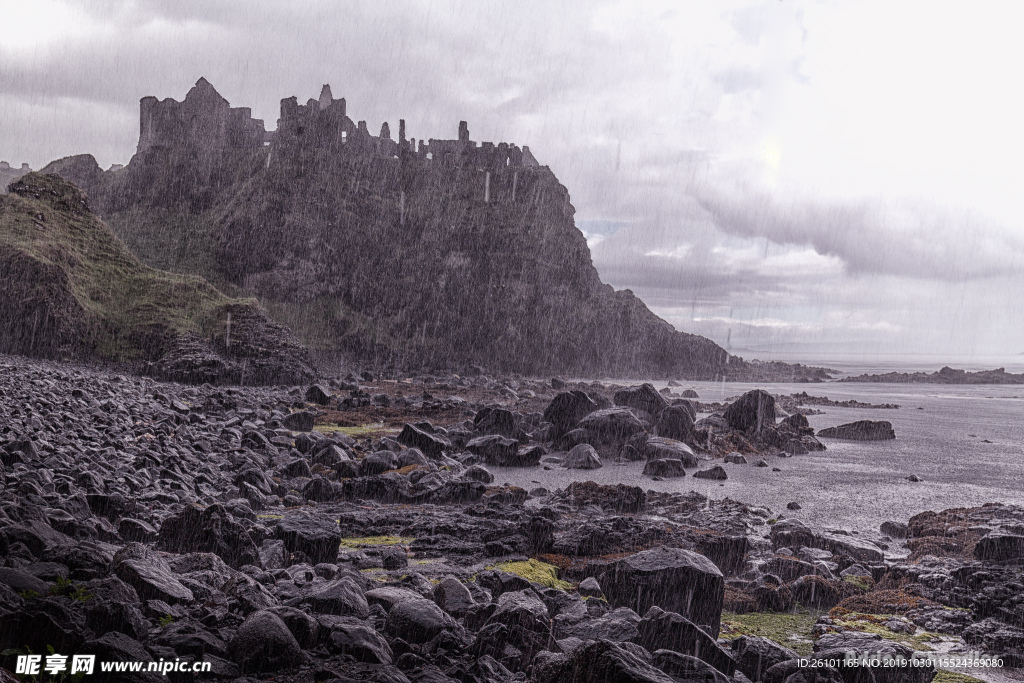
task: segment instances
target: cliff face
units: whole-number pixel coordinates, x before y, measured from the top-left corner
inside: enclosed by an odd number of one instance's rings
[[[0,319],[0,352],[40,357],[127,363],[139,370],[168,379],[198,382],[292,383],[305,381],[314,377],[306,352],[287,330],[269,320],[254,301],[231,299],[200,278],[157,271],[139,262],[105,224],[92,213],[86,195],[59,176],[30,173],[11,184],[9,195],[0,196]],[[226,339],[228,315],[233,317],[236,332],[230,345]]]
[[[472,142],[464,123],[456,140],[406,140],[403,121],[394,140],[386,123],[376,137],[346,115],[345,100],[335,100],[326,86],[320,98],[299,106],[294,98],[283,100],[277,132],[269,134],[242,109],[233,109],[202,79],[181,103],[144,98],[139,151],[125,169],[102,174],[90,156],[60,160],[46,168],[82,185],[121,238],[150,265],[198,274],[257,295],[274,318],[288,325],[312,348],[385,365],[457,369],[478,363],[494,370],[581,375],[718,377],[739,369],[724,350],[705,338],[681,333],[657,317],[629,292],[616,292],[600,282],[584,238],[574,224],[569,194],[549,169],[538,164],[527,147]]]

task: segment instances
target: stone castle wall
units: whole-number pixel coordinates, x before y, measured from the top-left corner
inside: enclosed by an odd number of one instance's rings
[[[460,122],[458,139],[406,139],[405,120],[400,120],[398,139],[392,139],[389,124],[385,122],[377,136],[370,134],[365,121],[356,122],[347,116],[345,98],[334,99],[329,85],[324,85],[319,97],[300,105],[295,97],[282,99],[277,131],[266,131],[262,120],[252,118],[250,107],[233,108],[205,78],[200,78],[181,103],[170,98],[161,101],[151,96],[140,100],[140,124],[139,153],[157,147],[179,147],[184,143],[192,143],[207,155],[220,150],[271,147],[271,157],[287,157],[308,147],[348,154],[370,154],[385,157],[414,157],[448,167],[470,166],[490,170],[540,166],[527,147],[520,148],[512,143],[477,142],[470,140],[467,122]]]

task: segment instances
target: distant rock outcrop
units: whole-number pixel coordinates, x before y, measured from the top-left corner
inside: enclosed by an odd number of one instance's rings
[[[972,372],[945,366],[936,372],[932,373],[917,372],[913,373],[902,373],[894,372],[870,375],[866,374],[843,378],[839,381],[850,382],[894,383],[969,384],[1024,384],[1024,373],[1015,374],[1006,372],[1004,368]]]
[[[823,429],[816,434],[821,437],[851,440],[894,440],[896,436],[891,423],[887,421],[877,421],[864,420]]]
[[[86,195],[61,177],[32,173],[11,184],[11,192],[0,199],[0,352],[40,357],[119,362],[166,379],[189,382],[277,384],[306,382],[315,376],[306,351],[287,330],[270,320],[254,301],[231,299],[200,278],[161,272],[140,263],[102,221],[93,214]]]
[[[202,78],[181,102],[146,97],[141,101],[141,132],[137,154],[122,171],[100,173],[92,157],[64,159],[46,168],[82,184],[115,231],[143,261],[156,267],[227,281],[259,296],[275,319],[289,326],[314,349],[383,366],[460,369],[480,364],[493,371],[619,376],[681,376],[704,379],[766,375],[703,337],[683,333],[655,315],[628,290],[616,291],[601,282],[582,234],[575,226],[569,194],[548,167],[540,165],[526,146],[472,142],[467,124],[461,121],[456,140],[407,138],[403,120],[394,139],[387,123],[373,136],[365,123],[348,117],[345,99],[335,99],[329,87],[302,105],[294,97],[283,99],[276,132],[270,132],[244,108],[233,108]],[[785,378],[821,376],[820,369],[803,368]]]

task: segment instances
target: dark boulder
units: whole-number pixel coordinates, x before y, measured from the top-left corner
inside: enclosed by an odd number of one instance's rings
[[[659,415],[654,425],[656,433],[660,436],[683,441],[692,439],[694,435],[694,416],[692,407],[688,410],[686,406],[674,405],[665,408]]]
[[[717,639],[724,596],[724,578],[722,573],[707,557],[685,549],[662,547],[641,552],[614,562],[599,580],[606,596],[612,605],[629,607],[641,615],[654,606],[678,613],[705,628]]]
[[[583,391],[575,390],[573,391],[560,393],[554,397],[545,410],[543,416],[544,421],[552,424],[554,428],[553,436],[557,438],[575,427],[581,419],[590,413],[596,411],[599,407],[598,403]]]
[[[486,463],[496,466],[505,466],[509,463],[516,461],[519,445],[517,441],[498,434],[490,434],[474,438],[466,444],[466,450],[483,458]]]
[[[321,405],[328,405],[331,400],[331,392],[329,388],[321,384],[314,384],[309,387],[305,393],[305,400],[310,403]]]
[[[696,472],[691,476],[702,479],[721,480],[726,480],[728,476],[724,468],[720,465],[715,465],[707,469]]]
[[[744,431],[753,430],[760,433],[766,426],[774,426],[776,411],[774,397],[766,391],[757,389],[747,392],[730,405],[725,411],[723,416],[725,420],[732,429]]]
[[[440,458],[446,450],[451,449],[451,443],[443,437],[411,424],[405,424],[396,439],[401,444],[410,448],[417,448],[428,457],[434,459]]]
[[[287,513],[275,526],[275,536],[284,542],[285,547],[289,553],[301,552],[309,558],[312,564],[325,563],[332,563],[336,561],[342,536],[336,520],[327,515],[305,512]]]
[[[209,552],[218,555],[231,567],[238,568],[244,565],[262,566],[257,547],[247,530],[221,505],[215,504],[202,510],[190,506],[185,508],[178,514],[165,519],[158,532],[157,547],[162,550],[177,553],[196,552]]]
[[[461,628],[456,621],[433,602],[423,598],[400,601],[390,611],[384,630],[394,638],[400,638],[408,643],[417,644],[427,643],[444,631],[461,632]]]
[[[255,673],[278,670],[295,667],[301,663],[303,659],[301,647],[294,636],[280,617],[269,611],[256,611],[247,617],[227,646],[229,656],[239,667],[242,673]]]
[[[113,570],[117,577],[136,590],[141,599],[157,599],[172,604],[193,602],[195,598],[191,590],[180,582],[165,560],[154,551],[137,543],[130,543],[115,554],[113,560]]]
[[[685,472],[683,462],[677,459],[656,459],[647,461],[642,473],[648,476],[656,476],[674,478],[685,476]]]
[[[670,650],[661,649],[654,652],[652,658],[652,665],[668,674],[677,682],[694,683],[732,683],[736,679],[729,678],[709,664],[695,657]]]
[[[739,670],[753,681],[761,680],[765,672],[773,666],[781,662],[797,659],[799,655],[794,651],[766,638],[755,636],[741,636],[732,641],[732,655]]]
[[[833,438],[847,440],[891,440],[897,438],[890,422],[886,421],[878,421],[862,420],[856,422],[844,424],[836,427],[831,427],[820,430],[816,435],[820,437]]]
[[[282,421],[282,425],[287,429],[293,431],[308,432],[313,429],[315,417],[314,413],[307,411],[299,411],[288,414]]]
[[[675,683],[675,679],[652,665],[649,659],[650,655],[627,643],[617,643],[606,640],[600,640],[585,645],[574,651],[559,668],[542,666],[539,676],[535,677],[536,683],[559,683],[566,681],[577,683]]]
[[[617,391],[613,396],[613,401],[616,406],[624,406],[645,412],[653,418],[658,416],[669,404],[668,400],[649,383],[645,383],[638,387],[633,387]]]
[[[358,662],[377,664],[390,664],[394,656],[393,651],[385,639],[370,626],[363,622],[350,617],[339,617],[321,616],[319,620],[321,639],[331,653],[350,656]]]
[[[568,453],[562,463],[562,467],[570,469],[597,469],[603,466],[601,459],[593,447],[589,444],[581,444],[572,448]]]
[[[507,409],[492,407],[483,407],[475,416],[473,422],[475,431],[479,434],[499,434],[505,436],[512,436],[516,429],[516,419],[514,414]]]
[[[363,619],[369,616],[369,606],[363,591],[351,577],[345,576],[322,585],[309,595],[308,599],[313,611],[319,614],[329,614],[343,616],[351,616]]]
[[[646,425],[629,408],[621,407],[614,407],[595,411],[585,416],[578,424],[579,428],[584,429],[589,434],[606,443],[624,443],[633,435],[644,430]]]
[[[705,630],[679,614],[665,611],[659,607],[651,607],[637,626],[638,632],[637,643],[650,651],[662,649],[670,650],[695,657],[709,664],[724,674],[731,676],[735,669],[735,662],[731,654],[721,647],[715,638]]]
[[[680,441],[668,438],[658,437],[648,437],[642,448],[642,453],[647,460],[660,459],[671,459],[680,460],[684,467],[696,467],[700,464],[698,457],[690,447]]]

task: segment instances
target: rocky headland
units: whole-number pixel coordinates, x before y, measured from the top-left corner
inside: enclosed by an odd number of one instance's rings
[[[657,462],[662,472],[705,472],[790,448],[824,448],[798,413],[780,420],[770,393],[750,391],[717,414],[699,416],[687,399],[641,387],[442,375],[387,379],[368,372],[296,387],[191,386],[65,364],[0,356],[0,649],[96,653],[101,660],[207,660],[213,668],[202,680],[489,682],[622,681],[807,682],[973,680],[919,667],[800,669],[798,657],[843,658],[848,651],[899,658],[918,652],[987,652],[1001,656],[1006,667],[1023,665],[1024,510],[1004,505],[926,513],[886,523],[875,533],[810,528],[793,517],[734,501],[578,481],[564,489],[527,491],[495,481],[489,467],[597,466],[619,457]],[[190,674],[135,675],[124,680],[194,680]]]
[[[1004,368],[972,372],[945,366],[938,371],[931,373],[918,372],[910,373],[893,372],[881,374],[864,374],[840,379],[839,381],[848,382],[898,383],[955,384],[994,384],[1013,385],[1024,384],[1024,373],[1016,374],[1006,372]]]
[[[461,372],[477,364],[493,372],[586,377],[637,377],[816,381],[829,377],[825,368],[743,361],[704,337],[681,332],[655,315],[628,290],[618,291],[601,282],[582,234],[576,227],[568,189],[524,145],[472,141],[467,123],[460,122],[457,139],[414,139],[400,120],[396,136],[387,122],[376,136],[348,115],[346,103],[325,86],[319,97],[300,105],[294,97],[283,99],[276,130],[270,131],[244,107],[233,107],[203,78],[180,101],[145,96],[140,102],[140,134],[137,152],[126,167],[102,171],[91,155],[55,160],[42,171],[61,175],[86,191],[95,209],[144,263],[164,270],[201,276],[223,289],[258,297],[274,320],[287,327],[329,368],[341,362],[405,372],[423,369]]]

